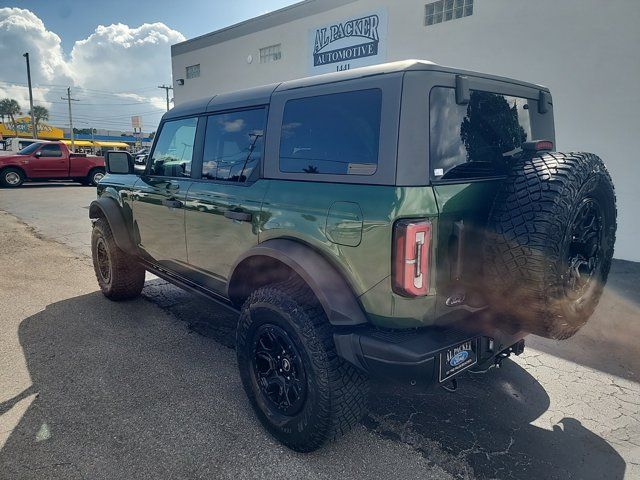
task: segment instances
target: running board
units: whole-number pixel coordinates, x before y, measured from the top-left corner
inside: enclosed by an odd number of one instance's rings
[[[237,314],[239,313],[239,309],[234,306],[229,299],[218,293],[200,286],[183,277],[179,276],[145,260],[140,260],[140,263],[144,266],[146,270],[164,280],[184,290],[198,295],[216,303]]]

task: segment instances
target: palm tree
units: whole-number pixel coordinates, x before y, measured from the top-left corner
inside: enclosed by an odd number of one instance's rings
[[[21,109],[17,101],[13,99],[6,98],[1,100],[0,101],[0,112],[2,112],[2,116],[8,116],[10,120],[10,124],[12,125],[16,137],[18,137],[17,124],[15,116],[21,114]]]
[[[49,112],[47,108],[40,106],[33,106],[33,115],[35,131],[35,137],[38,138],[38,127],[41,121],[45,121],[49,120]],[[31,111],[30,114],[31,116]]]

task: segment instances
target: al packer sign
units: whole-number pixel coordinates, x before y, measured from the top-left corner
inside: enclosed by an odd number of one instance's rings
[[[347,70],[353,68],[383,63],[386,59],[387,21],[387,15],[385,9],[369,14],[361,15],[315,28],[309,31],[310,45],[309,70],[311,74],[316,74]]]

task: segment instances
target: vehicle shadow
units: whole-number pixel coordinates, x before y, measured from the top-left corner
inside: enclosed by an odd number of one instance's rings
[[[212,341],[233,348],[236,314],[157,280],[146,282],[144,296],[186,323],[191,336],[166,319],[149,318],[144,302],[106,303],[99,292],[55,303],[20,323],[19,336],[33,384],[28,390],[0,405],[0,415],[37,393],[0,453],[0,478],[147,478],[201,476],[204,471],[195,464],[211,462],[211,451],[223,452],[230,440],[242,451],[249,452],[267,436],[253,419],[238,382],[233,351],[212,348]],[[516,363],[506,362],[504,368],[477,379],[466,374],[462,390],[452,395],[439,390],[420,392],[394,385],[375,385],[365,426],[384,437],[406,443],[447,472],[463,478],[623,478],[626,463],[608,443],[572,418],[567,418],[551,431],[530,424],[549,408],[549,397],[539,383]],[[176,330],[183,333],[175,339]]]
[[[584,427],[578,419],[567,417],[550,430],[530,424],[548,410],[551,401],[545,390],[534,377],[516,363],[506,359],[500,369],[494,369],[484,374],[463,374],[460,379],[460,389],[453,394],[440,389],[421,391],[408,386],[378,382],[373,384],[369,414],[364,422],[365,426],[385,437],[408,443],[451,474],[465,478],[470,475],[469,466],[477,478],[524,479],[536,478],[555,479],[623,479],[626,468],[625,460],[602,438]],[[221,307],[215,309],[209,301],[199,299],[161,280],[148,282],[144,293],[147,298],[170,311],[192,331],[211,338],[231,349],[235,346],[236,315]],[[441,459],[443,451],[450,455]],[[458,460],[452,462],[451,455]]]
[[[623,479],[626,468],[626,462],[604,439],[583,426],[577,418],[565,417],[551,430],[531,424],[550,407],[549,397],[539,382],[516,363],[506,359],[502,368],[480,375],[464,374],[460,376],[458,392],[450,393],[437,389],[422,393],[413,391],[408,387],[378,384],[371,398],[371,414],[365,419],[365,425],[380,434],[405,441],[428,457],[442,449],[457,459],[441,465],[447,472],[464,477],[469,466],[477,478],[522,479]]]

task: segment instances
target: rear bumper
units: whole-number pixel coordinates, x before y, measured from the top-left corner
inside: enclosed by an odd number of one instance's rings
[[[477,366],[487,363],[504,351],[515,345],[526,336],[526,332],[506,333],[496,329],[474,327],[471,319],[464,324],[447,328],[439,327],[405,330],[383,330],[368,326],[334,334],[335,345],[339,356],[374,377],[422,386],[429,386],[439,383],[439,354],[465,341],[477,339]],[[519,354],[522,349],[522,343],[515,349]]]

